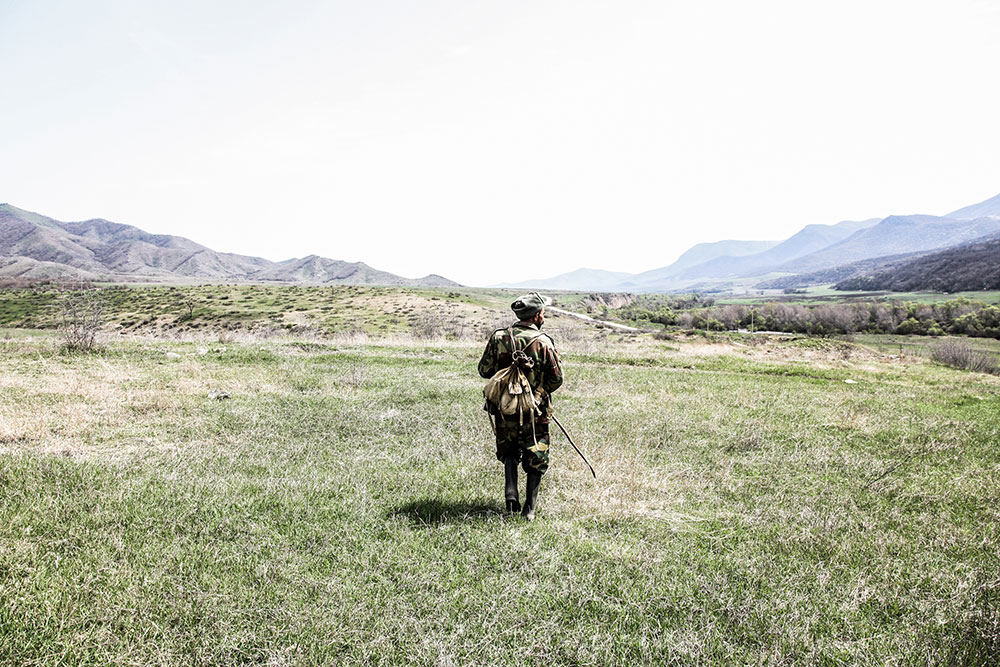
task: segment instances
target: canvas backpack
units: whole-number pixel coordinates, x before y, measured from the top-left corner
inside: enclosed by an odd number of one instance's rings
[[[534,426],[534,416],[539,413],[539,399],[532,389],[525,373],[534,366],[534,360],[523,351],[543,334],[539,334],[532,338],[519,349],[511,327],[506,330],[511,342],[512,362],[508,367],[499,370],[489,379],[483,390],[488,409],[490,405],[506,417],[518,416],[519,424],[523,426],[525,414],[529,416],[532,426]]]

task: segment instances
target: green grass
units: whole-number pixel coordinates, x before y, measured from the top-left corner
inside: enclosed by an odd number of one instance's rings
[[[943,341],[951,339],[960,341],[965,345],[977,351],[987,352],[996,355],[1000,355],[1000,340],[988,338],[980,338],[961,336],[947,336],[935,337],[931,336],[868,334],[855,334],[843,338],[847,340],[854,341],[887,353],[902,353],[916,355],[925,358],[930,358],[933,347]]]
[[[0,663],[7,664],[720,664],[994,664],[1000,652],[1000,523],[996,512],[1000,498],[1000,379],[888,356],[847,342],[756,338],[750,346],[693,337],[666,345],[643,337],[559,338],[568,380],[555,398],[557,410],[599,472],[595,482],[560,435],[554,435],[553,467],[542,483],[537,522],[502,515],[502,469],[494,458],[476,370],[479,340],[379,341],[357,337],[218,341],[115,340],[93,355],[60,354],[51,338],[0,339]]]
[[[974,291],[950,293],[922,292],[901,292],[841,291],[826,287],[805,287],[805,294],[794,294],[772,293],[761,295],[752,295],[740,296],[722,295],[715,300],[718,305],[733,304],[753,305],[774,302],[786,302],[804,305],[812,305],[858,301],[888,301],[915,302],[933,304],[964,298],[989,304],[1000,304],[1000,291]]]
[[[350,286],[327,287],[282,285],[120,285],[104,290],[104,319],[110,330],[120,333],[150,333],[176,335],[209,330],[289,332],[301,333],[312,331],[324,334],[358,332],[383,335],[408,333],[418,330],[436,334],[443,328],[469,328],[481,326],[491,313],[509,303],[509,296],[495,290],[408,288]],[[49,285],[34,289],[0,289],[0,327],[24,329],[58,327],[61,320],[60,303],[71,294]]]

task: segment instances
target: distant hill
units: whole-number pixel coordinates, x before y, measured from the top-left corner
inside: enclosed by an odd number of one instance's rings
[[[373,268],[362,262],[354,263],[330,259],[314,255],[303,258],[295,258],[272,264],[255,275],[256,279],[293,282],[363,284],[374,285],[415,285],[440,287],[457,286],[457,283],[434,274],[419,279],[419,283]]]
[[[995,196],[982,202],[965,207],[951,213],[945,217],[956,219],[974,219],[984,217],[1000,217],[1000,194]]]
[[[908,253],[867,259],[809,273],[796,274],[769,279],[756,283],[753,287],[757,289],[779,289],[796,288],[820,285],[831,285],[840,281],[885,270],[924,255],[930,254],[931,250],[918,253]]]
[[[834,285],[837,290],[933,291],[950,292],[1000,289],[1000,236],[991,239],[962,245],[922,256],[876,272],[844,280]]]
[[[906,253],[940,249],[982,237],[1000,231],[1000,219],[984,218],[969,221],[924,215],[889,216],[872,227],[856,232],[843,241],[779,266],[776,270],[791,273],[809,273],[865,259]]]
[[[594,269],[581,268],[574,271],[547,278],[534,279],[515,283],[503,283],[494,286],[504,288],[533,289],[578,290],[603,291],[612,286],[633,275],[625,272],[616,272]]]
[[[685,252],[674,262],[667,266],[643,272],[623,281],[616,286],[617,289],[630,289],[638,291],[654,291],[660,289],[670,289],[678,285],[691,282],[691,277],[687,274],[691,267],[701,266],[720,258],[732,258],[756,255],[777,245],[778,241],[723,240],[718,242],[697,244]]]
[[[782,264],[829,246],[849,237],[853,233],[876,224],[878,220],[845,221],[832,225],[810,224],[786,240],[761,253],[742,257],[720,257],[708,262],[689,268],[678,277],[694,279],[726,279],[759,275],[775,271]]]
[[[583,268],[567,273],[548,278],[496,285],[496,287],[602,291],[643,291],[644,286],[651,285],[654,289],[661,288],[665,284],[673,284],[670,278],[688,267],[724,255],[736,256],[757,253],[775,245],[778,241],[760,241],[724,240],[716,242],[697,244],[685,252],[673,263],[668,266],[638,274]]]
[[[362,263],[351,263],[314,256],[277,262],[257,257],[217,252],[183,237],[152,234],[135,227],[99,219],[76,222],[62,222],[6,204],[0,204],[0,276],[34,279],[113,280],[154,280],[158,281],[199,280],[308,282],[330,284],[351,284],[429,286],[458,286],[453,282],[436,275],[418,279],[409,279],[374,269]]]
[[[779,244],[779,241],[771,241],[724,240],[716,242],[697,244],[683,253],[678,259],[669,266],[644,272],[638,275],[638,279],[669,277],[678,275],[687,269],[721,257],[741,257],[758,254],[768,250]]]

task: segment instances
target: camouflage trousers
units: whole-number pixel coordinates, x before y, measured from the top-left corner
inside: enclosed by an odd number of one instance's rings
[[[549,465],[549,450],[550,438],[548,421],[536,421],[534,427],[534,438],[531,423],[527,419],[522,426],[517,420],[496,419],[496,458],[502,462],[507,456],[514,456],[518,457],[525,472],[535,471],[544,475]]]

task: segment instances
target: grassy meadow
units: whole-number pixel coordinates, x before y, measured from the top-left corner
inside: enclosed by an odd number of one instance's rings
[[[88,354],[61,351],[53,326],[53,302],[24,294],[0,298],[0,333],[0,665],[333,664],[573,664],[990,665],[1000,659],[1000,377],[946,368],[895,344],[783,336],[654,336],[610,333],[561,317],[547,321],[562,354],[567,383],[554,397],[557,413],[598,471],[595,481],[560,433],[553,433],[553,466],[542,482],[538,519],[530,524],[502,512],[502,481],[476,371],[483,330],[508,318],[502,291],[192,286],[200,304],[138,327],[121,323],[150,317],[183,299],[166,287],[147,288],[156,308],[125,300],[115,307],[99,351]]]
[[[715,302],[719,304],[733,304],[754,305],[766,301],[772,301],[812,305],[827,303],[839,303],[847,301],[871,301],[916,302],[924,304],[935,304],[962,298],[992,304],[1000,304],[1000,291],[988,290],[947,293],[915,292],[865,292],[836,290],[829,287],[807,287],[800,294],[769,293],[765,296],[761,293],[737,296],[722,295]]]
[[[115,285],[103,291],[103,319],[109,332],[122,335],[140,334],[173,337],[206,334],[221,331],[254,333],[259,336],[294,333],[300,335],[321,335],[359,333],[382,336],[403,333],[467,335],[472,324],[481,320],[508,296],[495,290],[456,289],[452,290],[359,286],[330,287],[253,284],[228,285]],[[69,292],[56,285],[43,285],[36,289],[0,289],[0,327],[23,329],[56,329],[61,323],[60,303]]]

